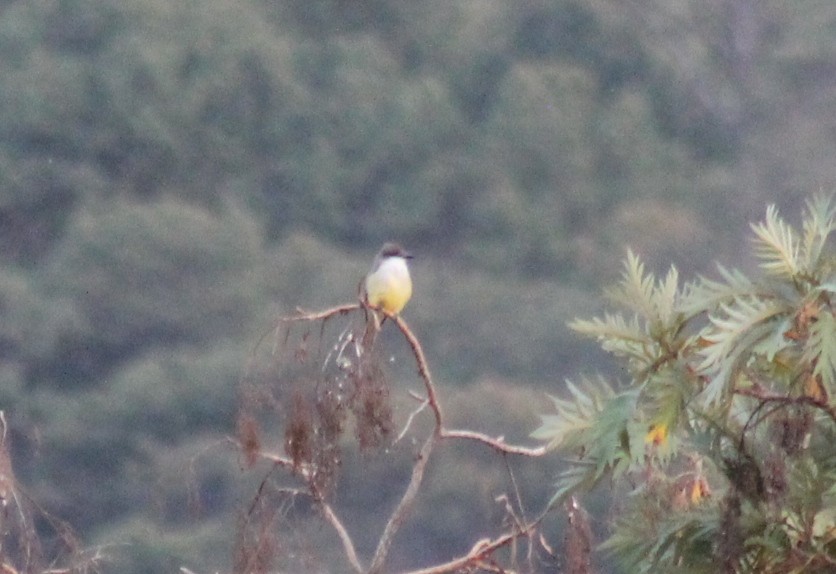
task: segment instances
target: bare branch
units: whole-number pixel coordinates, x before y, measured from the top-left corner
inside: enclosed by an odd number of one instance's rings
[[[259,451],[258,456],[263,459],[272,462],[276,465],[292,469],[306,482],[309,492],[304,492],[297,489],[288,489],[295,494],[304,494],[311,497],[321,509],[325,518],[334,529],[340,539],[349,562],[354,570],[359,573],[364,572],[352,540],[347,530],[331,506],[325,500],[312,478],[311,468],[307,465],[295,465],[291,459],[270,452]],[[227,437],[227,441],[236,446],[241,447],[240,443],[232,437]]]
[[[311,322],[315,321],[326,320],[338,315],[345,315],[362,307],[359,303],[352,303],[336,306],[322,311],[312,312],[306,311],[300,308],[296,308],[296,314],[279,318],[278,322],[294,322],[307,321]]]
[[[750,388],[740,388],[735,390],[735,394],[752,397],[765,403],[772,402],[809,405],[819,409],[826,413],[836,424],[836,407],[830,405],[827,401],[818,399],[807,395],[797,396],[791,396],[774,393],[767,391],[760,387],[754,387]]]
[[[429,399],[424,399],[420,406],[411,412],[401,432],[398,436],[393,442],[393,444],[396,444],[403,439],[411,425],[416,416],[422,412],[429,404]]]
[[[421,569],[407,572],[403,574],[443,574],[457,571],[468,566],[473,565],[483,560],[497,550],[508,544],[520,536],[529,534],[527,532],[509,532],[498,537],[492,540],[487,538],[479,540],[471,549],[468,553],[445,563]]]
[[[441,429],[443,422],[442,413],[430,372],[423,350],[419,342],[406,323],[399,315],[386,315],[392,319],[401,331],[409,344],[418,365],[419,374],[424,383],[427,394],[427,398],[435,416],[437,429]]]
[[[311,470],[305,465],[295,465],[291,459],[271,452],[260,450],[257,454],[258,457],[276,464],[277,465],[297,470],[302,477],[305,479]],[[239,441],[235,438],[228,435],[225,440],[239,449],[243,449],[243,447]]]
[[[525,529],[526,525],[526,513],[519,487],[507,456],[503,456],[503,460],[514,492],[518,509],[518,514],[510,503],[510,498],[505,502],[509,510],[511,518],[516,522],[519,529]],[[529,545],[529,550],[531,550],[531,545]]]
[[[529,447],[506,444],[503,438],[492,438],[482,433],[466,430],[448,430],[444,428],[442,409],[427,361],[420,343],[402,317],[379,311],[396,325],[411,348],[424,389],[425,397],[411,391],[409,395],[421,403],[411,412],[395,442],[402,440],[418,415],[429,406],[433,414],[434,425],[416,457],[406,489],[386,522],[367,572],[371,574],[379,574],[384,571],[386,561],[396,534],[404,522],[419,492],[431,454],[440,439],[454,439],[471,440],[484,444],[502,455],[541,456],[546,452],[545,447]],[[313,480],[314,470],[310,464],[295,464],[290,458],[272,453],[260,451],[257,456],[278,466],[291,470],[306,483],[311,495],[322,510],[324,516],[340,538],[345,554],[354,571],[361,574],[364,570],[348,531],[333,509],[324,499]],[[485,566],[494,551],[531,534],[545,515],[545,513],[533,521],[515,519],[510,531],[493,539],[487,538],[477,542],[468,553],[454,560],[414,572],[413,574],[433,574],[453,571],[466,566]],[[298,311],[296,315],[280,318],[277,324],[305,321],[324,321],[365,307],[362,300],[358,303],[342,305],[319,312]],[[376,315],[372,313],[372,319],[367,318],[367,332],[363,339],[362,349],[366,349],[373,344],[373,338],[368,338],[370,329],[372,337],[381,329]],[[518,503],[522,512],[522,503],[517,491]],[[230,439],[235,445],[239,442],[234,439]]]
[[[538,447],[528,447],[506,444],[502,438],[494,439],[482,433],[468,430],[453,430],[441,429],[441,439],[463,439],[476,441],[486,445],[501,453],[518,455],[532,457],[540,457],[546,453],[546,449],[544,446]]]
[[[350,535],[330,505],[320,496],[317,501],[326,519],[334,529],[339,537],[343,546],[344,551],[349,562],[356,573],[360,574],[365,571],[360,562]]]
[[[398,505],[390,517],[381,536],[369,569],[369,574],[379,574],[382,570],[395,534],[404,521],[418,493],[430,455],[439,437],[437,427],[425,442],[413,467],[409,484]]]

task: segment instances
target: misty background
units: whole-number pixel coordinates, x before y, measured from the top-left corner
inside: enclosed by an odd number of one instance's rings
[[[713,262],[753,269],[747,250],[748,226],[773,202],[794,223],[806,197],[836,189],[836,8],[832,0],[186,0],[2,0],[0,12],[0,405],[10,422],[16,476],[39,506],[75,527],[85,546],[106,545],[114,573],[223,571],[230,567],[237,521],[260,477],[243,470],[235,452],[216,445],[235,430],[239,383],[251,351],[280,315],[355,301],[357,285],[383,240],[398,240],[413,252],[414,296],[403,315],[421,340],[453,424],[524,443],[549,405],[544,393],[561,393],[564,379],[608,367],[592,343],[570,334],[565,321],[601,310],[601,289],[618,278],[627,245],[660,273],[673,263],[687,277],[714,272]],[[392,568],[426,565],[461,553],[502,520],[493,498],[509,488],[503,463],[478,448],[446,450],[435,464],[424,496],[398,538]],[[369,551],[404,484],[413,447],[388,455],[358,455],[346,462],[336,500],[363,553]],[[322,571],[340,571],[340,555],[328,527],[302,508],[294,536],[308,539]],[[547,499],[559,461],[541,460],[520,464],[521,483],[533,509]],[[407,358],[393,364],[393,395],[417,388]],[[595,528],[605,529],[610,508],[592,503]],[[397,334],[392,330],[381,335],[397,349]]]

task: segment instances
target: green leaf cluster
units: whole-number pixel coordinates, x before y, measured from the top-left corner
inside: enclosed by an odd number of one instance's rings
[[[605,477],[615,480],[618,503],[609,538],[602,547],[616,555],[630,572],[673,571],[710,572],[720,564],[730,572],[825,572],[836,563],[836,518],[833,504],[836,491],[836,400],[834,256],[830,239],[836,224],[834,197],[820,196],[807,202],[800,231],[782,219],[773,205],[768,208],[765,220],[753,226],[752,247],[763,274],[757,281],[720,267],[718,281],[701,277],[680,286],[674,267],[661,279],[648,272],[636,255],[629,251],[621,282],[606,294],[617,310],[592,319],[575,319],[569,327],[596,340],[625,366],[618,384],[600,377],[577,384],[567,382],[568,397],[552,397],[554,413],[543,415],[541,427],[533,434],[554,449],[572,454],[570,465],[557,482],[554,502]]]

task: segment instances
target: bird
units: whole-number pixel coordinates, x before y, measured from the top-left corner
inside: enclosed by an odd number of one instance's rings
[[[414,257],[397,243],[386,242],[375,258],[371,269],[364,282],[365,298],[369,306],[383,311],[391,315],[396,315],[400,313],[412,296],[412,282],[407,262]]]

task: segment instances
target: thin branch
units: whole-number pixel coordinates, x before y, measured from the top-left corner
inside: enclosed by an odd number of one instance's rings
[[[800,404],[809,405],[819,409],[826,413],[836,424],[836,406],[831,406],[828,402],[810,396],[804,395],[795,397],[774,393],[756,387],[754,388],[741,388],[735,390],[735,394],[751,397],[764,402],[775,402],[791,404]]]
[[[315,493],[317,501],[326,519],[334,529],[339,537],[343,546],[344,551],[349,562],[356,572],[360,574],[365,571],[360,562],[350,535],[332,508],[317,491]],[[310,487],[314,488],[313,483]]]
[[[497,550],[507,545],[519,537],[528,535],[533,529],[534,525],[530,525],[527,530],[506,533],[492,540],[487,538],[479,540],[471,549],[468,553],[464,555],[444,563],[422,569],[410,571],[403,574],[442,574],[455,572],[484,560]]]
[[[443,420],[442,413],[430,372],[422,347],[417,339],[403,319],[398,315],[388,315],[396,324],[408,342],[418,365],[418,372],[424,383],[427,394],[427,398],[435,416],[437,430],[441,429]]]
[[[410,428],[412,423],[416,416],[422,412],[429,404],[429,399],[424,399],[418,408],[417,408],[411,412],[402,430],[392,444],[396,444],[402,440]]]
[[[91,568],[98,572],[100,564],[104,562],[109,561],[109,557],[103,552],[104,546],[98,546],[90,557],[82,556],[70,566],[62,568],[52,568],[43,570],[42,574],[65,574],[85,572],[90,571]],[[83,554],[90,554],[86,550]]]
[[[362,307],[359,303],[353,303],[336,306],[322,311],[312,312],[306,311],[300,308],[296,309],[296,315],[282,317],[278,319],[279,323],[286,322],[291,322],[308,321],[310,322],[329,319],[334,316],[339,315],[345,315]]]
[[[741,453],[748,455],[746,445],[746,440],[750,426],[755,426],[783,408],[782,404],[773,405],[772,409],[761,415],[761,410],[771,403],[767,401],[761,401],[753,410],[747,419],[740,434],[740,436],[737,448]]]
[[[442,429],[440,434],[442,439],[462,439],[471,440],[482,443],[501,453],[518,455],[532,457],[540,457],[546,453],[546,446],[534,447],[529,447],[506,444],[502,438],[496,439],[490,437],[482,433],[466,430],[452,430]]]
[[[512,502],[511,498],[506,492],[495,497],[494,501],[499,504],[502,504],[505,512],[507,516],[506,520],[510,519],[514,527],[511,531],[522,531],[526,530],[525,517],[521,517],[514,507],[514,503]],[[517,544],[515,540],[511,545],[509,564],[517,564]],[[529,547],[529,558],[533,547],[529,540],[528,549]],[[507,457],[504,457],[507,466]]]
[[[286,467],[299,473],[303,478],[307,478],[310,472],[310,468],[305,464],[294,464],[292,459],[270,452],[259,450],[257,454],[258,457],[274,463],[279,466]],[[243,450],[243,445],[235,438],[231,436],[227,436],[224,440],[241,450]]]
[[[386,525],[379,541],[369,569],[369,574],[378,574],[383,571],[383,566],[396,533],[404,521],[418,493],[430,455],[438,439],[438,432],[433,432],[426,440],[413,467],[410,481],[406,490],[398,505],[390,517]]]
[[[386,317],[391,318],[398,327],[412,349],[418,368],[419,375],[424,383],[427,396],[426,401],[433,412],[435,420],[435,425],[430,435],[425,442],[413,467],[410,481],[399,503],[388,520],[377,546],[369,570],[369,574],[379,574],[382,570],[395,534],[404,521],[419,491],[430,456],[437,442],[441,436],[443,418],[442,413],[430,372],[423,350],[419,342],[406,323],[399,315],[391,315],[386,312]]]
[[[418,402],[422,402],[426,401],[425,397],[412,390],[410,390],[406,392],[410,397]]]
[[[360,573],[364,571],[358,557],[352,540],[346,529],[332,507],[328,504],[311,478],[312,472],[308,465],[295,465],[291,459],[269,452],[259,451],[258,456],[279,466],[291,469],[299,475],[307,484],[310,491],[306,493],[293,489],[296,494],[306,494],[314,499],[322,511],[326,519],[336,532],[340,539],[348,560],[356,572]],[[235,438],[227,437],[227,441],[241,449],[240,443]]]
[[[514,493],[519,512],[519,517],[515,511],[511,516],[517,523],[519,528],[524,529],[526,528],[526,513],[518,483],[506,454],[502,456]],[[512,506],[510,510],[514,510]]]

